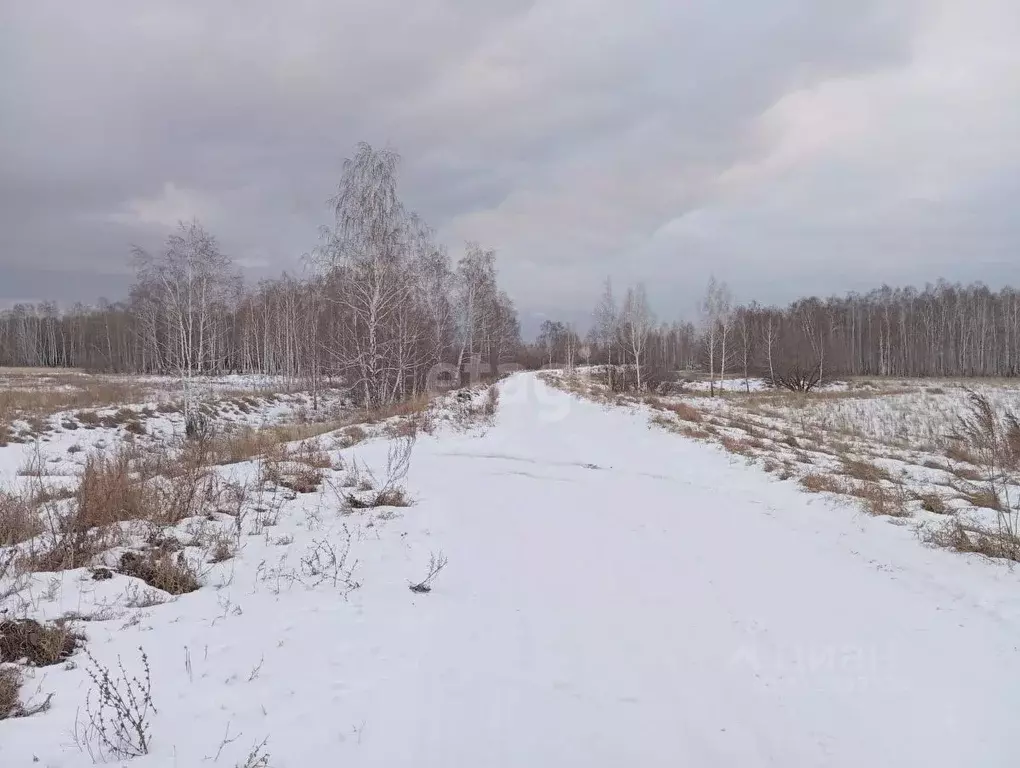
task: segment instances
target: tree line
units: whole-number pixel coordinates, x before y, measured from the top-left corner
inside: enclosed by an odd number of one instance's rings
[[[0,313],[0,366],[76,367],[92,371],[175,374],[186,384],[193,376],[212,373],[273,374],[316,383],[327,378],[341,378],[367,405],[382,405],[423,392],[437,368],[457,379],[466,366],[495,374],[498,365],[512,361],[528,367],[596,363],[617,366],[620,386],[641,389],[660,387],[684,371],[704,371],[713,382],[730,374],[762,377],[775,386],[804,390],[841,376],[1016,376],[1020,370],[1020,295],[1014,289],[938,282],[923,289],[886,287],[840,297],[800,299],[784,307],[734,303],[725,282],[710,280],[697,322],[658,323],[642,285],[631,286],[619,298],[608,279],[584,337],[571,325],[547,319],[536,341],[522,345],[515,304],[499,286],[494,252],[469,242],[456,264],[422,219],[405,208],[398,195],[399,154],[362,144],[346,163],[330,207],[332,222],[320,230],[319,246],[306,258],[307,272],[247,286],[215,238],[196,221],[181,224],[158,252],[134,248],[135,281],[126,299],[59,311],[55,303],[20,304]]]
[[[544,322],[537,340],[523,352],[531,366],[561,361],[567,365],[586,363],[619,366],[617,384],[622,388],[652,389],[675,380],[678,372],[695,371],[707,373],[714,389],[717,380],[730,374],[762,378],[776,387],[806,391],[829,379],[848,376],[945,377],[1013,377],[1020,374],[1020,293],[1008,287],[995,291],[980,283],[965,286],[941,281],[923,289],[887,287],[825,299],[803,298],[785,306],[763,306],[755,302],[735,304],[725,283],[711,278],[696,322],[658,323],[651,311],[642,284],[629,288],[620,301],[608,280],[593,312],[590,330],[582,337],[571,325],[551,320]]]
[[[494,251],[469,243],[456,265],[421,218],[406,209],[398,195],[399,154],[360,143],[354,156],[345,162],[336,193],[330,200],[332,223],[320,231],[320,245],[307,258],[308,273],[300,277],[286,275],[246,287],[230,256],[225,255],[215,237],[196,221],[181,223],[158,252],[135,248],[132,255],[136,278],[127,299],[59,312],[55,304],[19,305],[0,313],[0,366],[70,367],[109,372],[175,374],[186,384],[196,375],[231,372],[281,375],[316,383],[330,377],[340,378],[367,407],[383,405],[421,393],[439,365],[459,371],[467,359],[492,369],[517,356],[521,336],[516,308],[498,284]]]

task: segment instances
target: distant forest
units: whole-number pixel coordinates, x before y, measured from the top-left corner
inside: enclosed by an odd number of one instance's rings
[[[609,281],[595,310],[592,329],[582,340],[565,324],[547,320],[529,357],[541,356],[547,364],[558,360],[624,363],[637,368],[644,380],[639,387],[654,386],[678,370],[701,370],[715,375],[740,374],[759,376],[790,389],[807,389],[820,381],[841,376],[954,377],[1013,377],[1020,373],[1020,293],[1009,287],[995,292],[981,283],[965,286],[941,281],[924,289],[884,287],[865,293],[825,299],[805,298],[784,307],[733,304],[725,284],[711,280],[698,322],[657,324],[641,286],[629,289],[619,306]]]
[[[541,365],[612,364],[628,370],[618,381],[632,389],[658,388],[686,370],[761,376],[777,386],[805,390],[839,376],[1016,376],[1020,370],[1020,295],[1010,287],[995,292],[985,286],[938,283],[924,289],[883,287],[865,294],[799,300],[785,307],[734,304],[725,283],[710,280],[698,322],[658,323],[640,284],[627,290],[619,303],[608,280],[593,312],[591,328],[583,337],[568,324],[546,320],[536,341],[523,343],[514,302],[499,287],[494,252],[470,243],[455,265],[424,223],[401,204],[397,191],[399,155],[362,144],[347,162],[331,204],[332,225],[323,229],[320,247],[310,257],[309,277],[286,276],[246,287],[232,261],[199,222],[182,223],[158,253],[134,250],[135,284],[126,300],[60,311],[54,303],[20,304],[0,313],[0,366],[76,368],[117,373],[166,373],[186,377],[211,373],[263,373],[314,381],[327,376],[341,377],[368,403],[376,406],[415,395],[427,387],[437,365],[461,372],[467,364],[492,376],[501,364]]]
[[[479,354],[486,364],[517,361],[529,367],[573,362],[639,364],[650,382],[678,370],[702,369],[769,377],[791,369],[818,369],[820,379],[838,376],[1017,376],[1020,371],[1020,293],[1009,287],[996,292],[984,286],[941,283],[921,289],[884,287],[864,294],[799,300],[785,307],[765,307],[754,303],[727,307],[724,289],[720,306],[707,306],[700,322],[656,324],[638,289],[617,309],[611,293],[604,296],[589,333],[582,338],[569,325],[546,320],[535,343],[521,343],[512,302],[495,288],[494,254],[474,247],[453,271],[439,255],[419,279],[432,282],[432,292],[416,287],[414,300],[400,294],[404,306],[391,309],[396,325],[416,326],[412,347],[425,341],[430,351],[407,349],[408,356],[455,363]],[[183,346],[197,372],[269,373],[300,377],[310,375],[314,357],[323,375],[347,369],[337,338],[350,329],[330,291],[344,292],[339,283],[357,278],[339,271],[307,281],[285,276],[247,289],[236,283],[203,285],[203,301],[194,303],[183,319],[194,337]],[[128,300],[60,312],[54,304],[20,304],[0,313],[0,365],[58,367],[129,373],[177,373],[181,346],[167,343],[173,323],[157,299],[158,288],[144,272]]]

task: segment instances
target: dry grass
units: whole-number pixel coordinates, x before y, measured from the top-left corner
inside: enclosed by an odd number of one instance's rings
[[[26,541],[36,536],[43,531],[43,527],[36,506],[23,496],[0,490],[0,548]]]
[[[209,550],[207,562],[214,564],[225,562],[233,558],[237,552],[237,544],[235,539],[231,536],[221,532],[213,536]]]
[[[842,472],[849,477],[866,482],[879,483],[884,480],[887,481],[891,480],[889,472],[873,463],[865,460],[856,459],[848,457],[842,457]]]
[[[209,468],[180,461],[166,445],[154,446],[143,452],[135,445],[125,445],[111,453],[95,453],[88,457],[73,494],[65,503],[58,502],[45,508],[43,531],[30,541],[21,568],[33,571],[59,571],[88,566],[102,552],[120,543],[123,533],[119,524],[132,521],[148,522],[160,526],[176,524],[182,520],[215,511],[237,514],[244,499],[244,489],[225,481]]]
[[[946,448],[945,453],[946,457],[952,461],[974,465],[980,461],[973,451],[965,444],[958,440],[953,442]]]
[[[405,417],[422,415],[429,407],[431,402],[431,398],[428,394],[368,410],[361,410],[354,413],[345,420],[348,424],[374,424],[395,417]]]
[[[367,432],[360,426],[354,425],[348,427],[343,430],[343,443],[344,447],[350,447],[359,443],[367,439]]]
[[[999,494],[994,488],[986,486],[976,486],[974,487],[960,489],[960,497],[973,506],[979,508],[985,508],[1001,512],[1007,511]]]
[[[54,665],[69,658],[84,640],[82,635],[73,631],[68,622],[53,622],[44,624],[31,619],[12,620],[0,621],[0,662],[23,663],[39,667]]]
[[[488,416],[494,416],[498,409],[499,397],[499,391],[497,385],[492,385],[487,389],[483,407],[483,413]]]
[[[754,452],[755,444],[751,441],[732,437],[732,436],[725,435],[720,438],[720,443],[724,449],[731,453],[747,457],[754,456]]]
[[[799,478],[799,484],[808,491],[815,493],[832,493],[857,499],[866,512],[876,516],[909,517],[911,513],[908,505],[910,498],[905,489],[897,485],[890,486],[885,482],[870,479],[858,480],[851,480],[842,475],[823,472],[811,472]]]
[[[712,433],[705,429],[688,424],[680,422],[662,413],[655,413],[649,418],[649,423],[685,437],[697,440],[706,440],[712,438]]]
[[[921,503],[922,509],[935,514],[944,515],[949,514],[950,510],[946,498],[938,493],[934,492],[923,492],[916,494],[915,498]]]
[[[886,516],[902,518],[911,516],[911,512],[908,506],[910,499],[904,488],[897,485],[891,486],[878,482],[862,482],[854,488],[854,495],[861,499],[866,513],[877,516]]]
[[[338,424],[331,423],[298,423],[257,428],[247,427],[221,432],[202,440],[193,441],[185,449],[192,454],[191,463],[225,465],[261,458],[281,458],[287,453],[280,448],[288,443],[308,440],[338,429]]]
[[[174,556],[153,550],[141,554],[130,552],[123,554],[118,565],[118,572],[140,579],[150,586],[173,595],[185,594],[198,590],[202,585],[195,568],[186,561],[183,551]]]
[[[922,540],[931,545],[954,550],[959,552],[979,554],[990,558],[1018,560],[1017,544],[1015,538],[1000,532],[984,530],[970,525],[966,525],[958,519],[952,519],[943,525],[924,529],[921,533]]]
[[[0,422],[10,423],[13,419],[48,416],[63,410],[108,407],[141,399],[144,394],[143,387],[129,381],[113,381],[108,378],[84,375],[12,376],[9,371],[4,371],[5,387],[0,390]]]
[[[298,493],[312,493],[318,491],[321,485],[323,478],[323,473],[315,468],[309,467],[304,467],[295,472],[282,474],[275,484]]]
[[[346,494],[345,503],[352,509],[366,509],[380,507],[409,507],[413,502],[402,488],[387,488],[365,497],[360,497],[353,494]]]
[[[695,423],[701,423],[703,420],[703,415],[698,409],[685,403],[680,402],[668,405],[666,409],[675,414],[679,419]]]
[[[40,703],[34,706],[29,706],[22,703],[19,694],[23,679],[22,671],[17,666],[0,666],[0,721],[11,718],[27,717],[48,710],[52,697],[52,693]]]
[[[799,480],[799,484],[808,491],[816,493],[826,492],[842,494],[846,492],[848,485],[844,480],[831,474],[819,472],[811,472],[802,476]]]
[[[0,721],[19,716],[21,711],[21,703],[19,693],[22,682],[21,672],[16,667],[0,667]]]

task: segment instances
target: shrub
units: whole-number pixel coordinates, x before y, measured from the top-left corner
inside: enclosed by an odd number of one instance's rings
[[[13,717],[18,717],[21,706],[19,694],[22,678],[20,671],[14,667],[0,667],[0,721]]]
[[[697,423],[703,422],[703,415],[698,409],[688,404],[682,403],[669,404],[665,407],[679,418],[686,421]]]
[[[950,512],[944,497],[937,493],[931,492],[918,493],[916,497],[921,503],[922,509],[933,513],[943,515]]]
[[[879,482],[863,482],[854,489],[854,495],[862,499],[865,511],[874,516],[909,517],[911,513],[907,505],[908,497],[903,488],[899,486],[889,487]]]
[[[140,647],[143,671],[141,678],[128,675],[118,656],[119,679],[87,652],[90,664],[88,674],[94,686],[87,695],[85,707],[86,720],[76,722],[75,739],[81,749],[89,754],[95,762],[105,762],[112,758],[117,760],[147,755],[151,744],[150,713],[156,712],[151,693],[151,676],[147,655]]]
[[[744,456],[753,456],[753,448],[747,441],[732,437],[728,435],[725,435],[720,438],[720,442],[724,449],[731,453]]]
[[[364,441],[367,437],[367,433],[362,427],[355,425],[345,428],[343,434],[343,439],[344,447],[350,447]]]
[[[809,491],[818,493],[821,492],[844,493],[846,489],[845,483],[838,478],[828,474],[815,472],[807,474],[800,478],[799,482],[802,487]]]
[[[483,405],[483,411],[485,415],[494,416],[498,408],[499,398],[499,391],[497,385],[492,385],[487,389],[485,399]]]
[[[0,547],[6,547],[32,538],[41,532],[42,526],[37,512],[28,501],[22,496],[0,490]]]
[[[868,461],[855,459],[844,457],[842,460],[842,469],[843,473],[853,478],[867,482],[878,483],[884,480],[889,480],[890,478],[888,471]]]
[[[438,575],[446,566],[448,562],[447,557],[441,552],[437,555],[434,553],[430,554],[430,561],[428,573],[422,581],[410,584],[409,587],[412,592],[421,593],[427,593],[431,591],[433,582]]]
[[[179,552],[176,557],[155,551],[150,551],[142,554],[127,552],[121,556],[118,566],[119,573],[140,579],[151,586],[173,595],[186,594],[197,590],[202,586],[196,569],[187,562],[183,552]]]
[[[82,635],[71,630],[66,622],[57,622],[42,624],[32,619],[12,620],[0,621],[0,662],[26,662],[31,665],[40,667],[53,665],[65,660],[71,656],[84,639]]]

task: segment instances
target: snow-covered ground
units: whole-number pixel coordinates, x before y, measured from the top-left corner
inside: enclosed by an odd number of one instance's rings
[[[130,576],[94,582],[85,570],[39,577],[24,612],[45,619],[70,610],[100,619],[80,623],[98,663],[139,675],[144,648],[152,679],[151,753],[129,763],[140,768],[244,765],[254,746],[266,744],[247,765],[295,768],[310,766],[720,766],[1016,766],[1018,753],[1013,728],[1020,701],[1020,576],[998,563],[921,546],[911,531],[800,491],[708,445],[650,427],[647,407],[610,408],[550,387],[529,373],[505,381],[493,425],[465,432],[442,428],[417,440],[406,481],[414,506],[342,512],[332,485],[282,502],[278,524],[251,536],[246,530],[238,557],[208,567],[203,589],[148,608],[124,607]],[[67,665],[35,670],[24,692],[54,695],[49,712],[0,723],[0,765],[72,768],[93,763],[73,742],[89,690],[88,661],[80,650]],[[381,438],[330,453],[384,474],[390,443]],[[409,590],[440,551],[450,560],[427,595]],[[323,553],[346,551],[351,577],[333,581]]]

